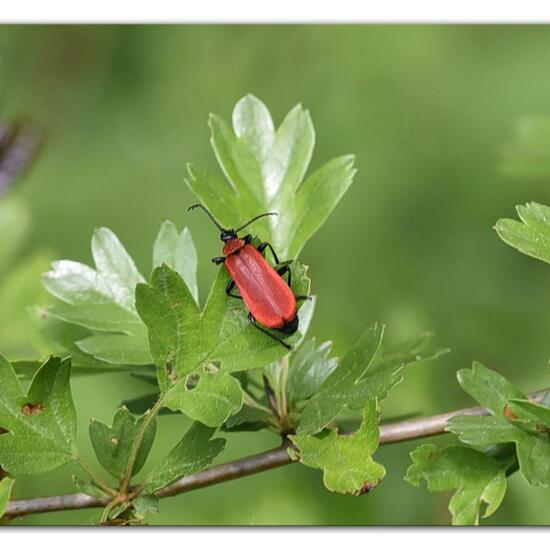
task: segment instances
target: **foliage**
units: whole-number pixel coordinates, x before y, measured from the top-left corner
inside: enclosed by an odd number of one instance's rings
[[[494,513],[501,503],[505,495],[507,484],[505,469],[497,460],[482,452],[466,447],[455,445],[451,445],[438,449],[435,445],[428,444],[418,447],[411,455],[413,463],[409,468],[405,480],[414,485],[419,486],[421,479],[425,478],[429,491],[437,491],[456,490],[450,501],[449,507],[454,525],[470,525],[479,523],[479,515],[482,502],[486,503],[487,507],[483,517],[487,517]]]
[[[373,459],[380,440],[381,403],[403,379],[404,367],[441,356],[449,350],[434,347],[427,332],[394,348],[384,342],[385,325],[374,322],[340,360],[331,356],[332,343],[306,339],[316,300],[305,301],[298,311],[299,331],[284,338],[290,350],[251,325],[244,303],[225,293],[230,276],[222,265],[203,304],[199,299],[197,276],[198,255],[189,228],[179,231],[171,221],[163,222],[153,245],[151,277],[147,280],[115,234],[105,227],[95,230],[91,245],[94,267],[70,260],[57,261],[43,277],[43,285],[55,300],[53,305],[35,305],[29,315],[38,331],[32,338],[40,356],[55,353],[42,364],[31,359],[11,363],[0,357],[0,464],[12,477],[0,484],[0,513],[6,510],[14,476],[45,472],[74,462],[86,472],[86,478],[73,477],[78,490],[109,501],[96,522],[104,524],[139,524],[158,511],[159,500],[169,486],[208,467],[225,449],[225,439],[213,436],[217,432],[270,430],[282,436],[292,460],[322,471],[327,490],[357,496],[368,492],[383,481],[387,469]],[[311,283],[305,266],[295,259],[350,186],[354,173],[352,156],[338,157],[306,177],[314,146],[314,133],[309,114],[297,105],[276,130],[266,106],[250,94],[236,103],[232,128],[219,116],[210,116],[211,143],[226,180],[190,165],[187,184],[225,227],[235,227],[261,212],[276,211],[279,216],[260,219],[254,227],[254,244],[268,240],[292,269],[292,289],[295,295],[309,295]],[[430,491],[455,490],[449,506],[455,524],[478,524],[482,502],[487,504],[484,518],[495,512],[505,495],[508,475],[518,468],[531,486],[550,484],[550,410],[547,403],[534,403],[503,377],[475,362],[473,369],[459,371],[460,386],[490,412],[489,416],[454,417],[447,426],[463,443],[477,447],[423,445],[413,452],[406,480],[416,486],[424,478]],[[79,374],[122,372],[139,377],[151,385],[148,394],[128,400],[115,412],[110,426],[92,418],[88,435],[99,463],[117,482],[108,482],[82,459],[76,447],[77,423],[70,387],[71,363]],[[539,259],[550,262],[550,208],[533,203],[517,208],[522,222],[501,219],[496,226],[499,236],[520,250]],[[183,415],[194,422],[163,460],[146,466],[163,413]],[[346,434],[341,427],[346,420],[356,424],[356,429]],[[9,258],[12,249],[0,243],[0,253]],[[24,391],[19,379],[32,378],[28,391]]]
[[[0,520],[4,514],[6,510],[8,505],[15,480],[8,477],[6,477],[0,480]]]
[[[291,441],[296,445],[297,451],[290,448],[289,452],[293,458],[310,467],[322,469],[324,473],[324,484],[329,490],[346,494],[359,495],[366,493],[378,485],[385,475],[385,468],[373,460],[372,456],[378,447],[379,437],[378,425],[380,417],[376,399],[371,399],[367,404],[363,412],[363,421],[360,427],[352,434],[339,435],[335,429],[319,435],[300,435],[290,436]]]

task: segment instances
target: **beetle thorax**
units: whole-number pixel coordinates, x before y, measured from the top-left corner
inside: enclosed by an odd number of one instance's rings
[[[228,256],[236,253],[244,247],[246,243],[243,239],[232,239],[227,241],[223,248],[223,252],[225,256]]]

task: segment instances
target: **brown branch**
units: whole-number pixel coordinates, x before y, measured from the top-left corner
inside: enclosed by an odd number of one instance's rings
[[[231,462],[211,467],[198,473],[185,477],[156,493],[159,498],[164,498],[250,475],[286,465],[292,462],[286,450],[291,443],[287,442],[281,447]],[[443,434],[450,419],[457,416],[488,415],[488,411],[481,407],[471,407],[428,417],[393,423],[380,426],[380,444],[394,443]],[[109,502],[110,498],[96,498],[83,493],[72,494],[11,501],[4,517],[13,518],[31,514],[76,509],[103,507]],[[550,389],[546,389],[529,395],[530,400],[540,401]]]

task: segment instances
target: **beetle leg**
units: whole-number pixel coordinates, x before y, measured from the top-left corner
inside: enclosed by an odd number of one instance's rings
[[[284,274],[288,274],[287,279],[287,283],[290,289],[291,287],[291,271],[289,265],[285,265],[277,269],[277,273],[282,277]]]
[[[242,296],[236,294],[232,294],[232,290],[233,290],[235,286],[235,282],[234,280],[230,280],[227,285],[226,288],[226,294],[229,296],[239,299],[243,300]]]
[[[252,240],[252,236],[251,234],[247,234],[247,235],[243,237],[243,239],[245,242],[245,244],[250,244]]]
[[[295,296],[295,299],[298,301],[306,300],[310,301],[312,300],[312,296],[306,295],[298,295],[300,296]]]
[[[280,264],[280,263],[279,259],[272,246],[269,242],[262,242],[257,248],[257,250],[261,253],[263,253],[266,248],[269,248],[272,254],[276,264]]]
[[[219,265],[225,262],[226,258],[223,256],[218,256],[220,257],[215,257],[210,260],[214,263],[214,264]]]
[[[254,325],[253,326],[263,333],[279,343],[284,346],[287,350],[291,350],[292,346],[283,341],[282,339],[272,334],[257,323],[256,319],[253,317],[252,313],[249,313],[248,317],[250,322]]]

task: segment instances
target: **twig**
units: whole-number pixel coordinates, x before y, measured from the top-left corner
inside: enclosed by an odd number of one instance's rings
[[[195,474],[187,476],[155,494],[161,499],[231,480],[243,477],[292,463],[286,448],[290,445],[289,441],[281,447],[231,462],[212,467]],[[471,407],[428,417],[393,423],[380,426],[380,444],[394,443],[443,434],[450,419],[457,416],[472,416],[489,414],[487,410],[481,407]],[[112,500],[108,497],[100,498],[92,497],[84,493],[72,494],[11,501],[4,517],[13,518],[31,514],[76,509],[104,507]],[[548,388],[529,395],[530,400],[541,401],[549,390]]]

